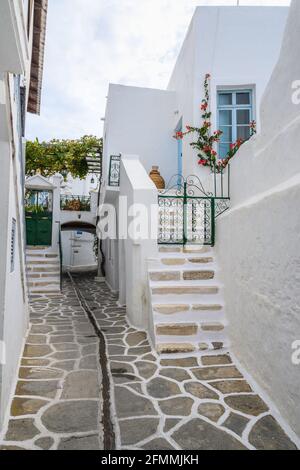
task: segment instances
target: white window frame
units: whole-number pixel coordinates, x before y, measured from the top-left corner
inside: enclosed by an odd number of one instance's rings
[[[217,128],[226,127],[220,125],[220,119],[219,112],[223,110],[232,110],[232,125],[227,127],[232,127],[232,142],[230,143],[234,143],[238,140],[237,133],[237,129],[239,125],[237,123],[237,110],[250,110],[250,119],[249,124],[254,118],[254,92],[253,88],[246,87],[244,88],[240,88],[217,88]],[[236,96],[241,93],[249,93],[250,97],[250,105],[242,104],[240,105],[236,103]],[[232,105],[220,105],[219,100],[219,96],[222,94],[232,94]],[[218,147],[220,151],[220,144],[223,142],[220,142]]]

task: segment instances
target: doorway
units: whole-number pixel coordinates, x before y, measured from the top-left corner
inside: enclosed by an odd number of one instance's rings
[[[52,244],[53,207],[53,191],[33,190],[27,190],[25,198],[26,235],[27,242],[27,246],[51,246]]]

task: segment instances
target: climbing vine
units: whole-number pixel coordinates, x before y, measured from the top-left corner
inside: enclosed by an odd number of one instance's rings
[[[37,139],[33,141],[28,141],[26,145],[26,176],[32,176],[38,173],[45,177],[49,177],[59,173],[66,178],[68,174],[75,178],[85,179],[89,172],[88,164],[86,158],[97,158],[102,157],[102,148],[103,144],[102,139],[94,136],[84,136],[76,140],[69,140],[65,139],[61,140],[54,139],[48,142],[41,142]]]
[[[217,170],[218,173],[223,170],[238,151],[241,146],[245,141],[239,139],[230,145],[230,149],[225,158],[220,158],[216,150],[216,147],[223,133],[220,129],[212,132],[211,127],[211,118],[212,114],[209,105],[210,101],[209,84],[211,78],[210,74],[206,74],[204,84],[204,97],[201,104],[202,117],[202,126],[199,128],[190,126],[186,126],[186,132],[176,132],[174,138],[178,140],[183,138],[189,134],[197,134],[197,140],[191,143],[190,144],[192,148],[198,151],[199,165],[206,167],[210,167],[212,171]],[[256,122],[253,121],[249,123],[250,129],[250,139],[256,132]]]

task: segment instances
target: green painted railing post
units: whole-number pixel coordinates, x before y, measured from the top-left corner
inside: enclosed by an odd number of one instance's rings
[[[185,180],[184,185],[184,210],[183,229],[183,245],[186,245],[187,241],[188,241],[187,236],[188,219],[187,208],[187,200],[188,202],[187,195],[187,183]]]
[[[215,213],[215,198],[211,198],[211,246],[214,247],[215,245],[215,230],[216,226]]]

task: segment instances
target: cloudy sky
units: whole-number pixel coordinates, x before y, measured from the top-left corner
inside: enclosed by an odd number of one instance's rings
[[[87,134],[103,135],[101,117],[105,115],[106,97],[109,83],[162,88],[166,87],[173,67],[194,11],[197,5],[236,5],[238,1],[228,0],[209,1],[197,0],[49,0],[49,7],[41,117],[29,116],[27,126],[27,137],[33,140],[36,136],[41,140],[56,138],[75,138]],[[240,0],[240,5],[289,5],[290,0]]]

